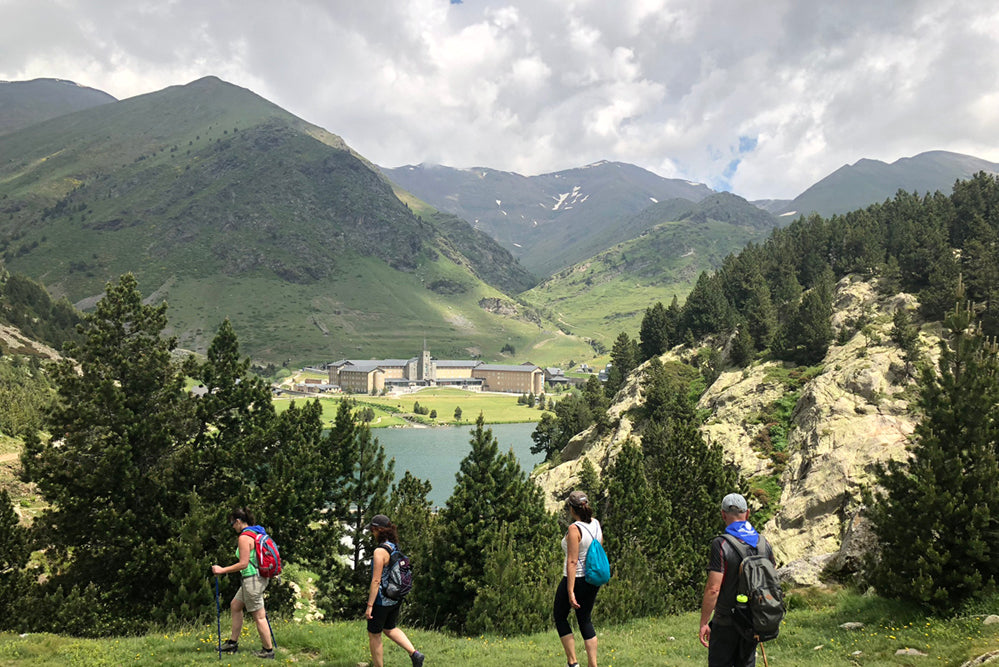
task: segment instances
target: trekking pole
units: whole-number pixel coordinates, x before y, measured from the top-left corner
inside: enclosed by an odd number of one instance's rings
[[[220,604],[219,581],[218,575],[215,575],[215,599],[217,610],[217,631],[218,653],[219,660],[221,660],[221,625],[220,621],[221,611]]]
[[[764,663],[764,667],[769,667],[764,645],[761,641],[759,644],[758,644],[762,653]]]
[[[276,649],[276,642],[272,628],[266,610],[265,611],[265,620],[267,621],[268,629],[269,629],[272,641],[272,649]]]

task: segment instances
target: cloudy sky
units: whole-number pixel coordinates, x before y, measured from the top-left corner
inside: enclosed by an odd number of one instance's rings
[[[250,89],[303,118],[338,134],[370,160],[388,167],[425,162],[461,167],[486,166],[530,175],[579,166],[602,159],[631,162],[668,177],[687,178],[751,198],[790,198],[842,165],[869,158],[891,161],[938,148],[999,160],[999,1],[981,0],[235,0],[0,0],[0,80],[58,77],[103,90],[120,99],[213,75]]]

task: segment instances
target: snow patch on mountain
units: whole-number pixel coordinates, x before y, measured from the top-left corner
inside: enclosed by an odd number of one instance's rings
[[[570,192],[557,194],[553,199],[555,202],[551,209],[555,211],[572,209],[573,205],[585,202],[588,198],[590,194],[582,195],[580,186],[574,186]]]

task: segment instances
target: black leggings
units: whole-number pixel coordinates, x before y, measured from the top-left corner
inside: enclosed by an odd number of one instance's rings
[[[580,606],[576,611],[576,617],[583,639],[587,640],[597,636],[591,620],[591,614],[599,587],[587,583],[583,577],[576,577],[574,587],[575,597]],[[563,577],[556,591],[553,607],[553,616],[559,637],[563,637],[572,633],[568,620],[568,616],[572,607],[569,601],[567,586],[567,579]]]

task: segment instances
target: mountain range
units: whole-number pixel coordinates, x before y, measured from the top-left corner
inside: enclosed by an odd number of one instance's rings
[[[667,179],[630,164],[603,161],[584,167],[530,177],[486,168],[458,169],[436,165],[407,166],[382,170],[389,179],[437,208],[467,220],[493,237],[520,259],[524,266],[539,276],[546,276],[585,259],[615,243],[631,238],[630,232],[616,223],[658,202],[674,199],[698,201],[713,193],[707,186],[676,179]]]
[[[296,117],[246,89],[209,78],[120,101],[104,93],[56,79],[0,83],[0,252],[7,267],[41,281],[51,292],[87,309],[101,295],[105,282],[133,271],[149,299],[167,299],[171,329],[185,347],[203,351],[223,317],[232,319],[246,353],[263,362],[297,362],[413,354],[426,338],[435,354],[554,363],[587,358],[623,330],[634,334],[643,312],[652,302],[684,297],[701,271],[717,268],[724,257],[751,242],[762,242],[774,227],[812,210],[826,216],[881,201],[897,191],[949,190],[955,180],[998,166],[976,158],[937,151],[887,164],[866,160],[841,168],[791,201],[750,202],[696,183],[662,177],[630,164],[609,161],[533,177],[485,168],[457,169],[429,164],[381,170],[332,133]],[[516,358],[499,351],[515,347]]]
[[[540,322],[534,313],[511,317],[478,306],[480,301],[496,302],[534,285],[534,278],[490,238],[465,223],[427,209],[419,216],[395,195],[384,177],[337,136],[297,118],[251,92],[210,77],[192,83],[59,116],[0,137],[0,250],[9,269],[39,279],[53,292],[85,308],[101,295],[105,282],[132,271],[150,298],[168,300],[171,329],[184,347],[203,351],[223,318],[230,317],[247,352],[264,361],[316,360],[365,355],[393,357],[415,353],[425,337],[439,354],[499,356],[501,346],[527,347],[557,337],[560,345],[548,345],[556,354],[579,354],[589,347]]]

